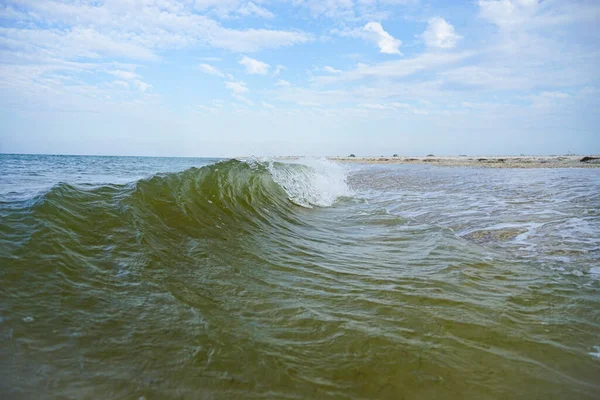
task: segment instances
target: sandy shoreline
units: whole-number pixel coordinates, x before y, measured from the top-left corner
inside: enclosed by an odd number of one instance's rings
[[[431,165],[451,167],[475,167],[498,168],[600,168],[600,156],[587,156],[588,160],[581,155],[562,155],[560,156],[453,156],[439,157],[435,156],[415,157],[409,156],[387,157],[327,157],[328,160],[345,163],[388,164],[416,164]]]

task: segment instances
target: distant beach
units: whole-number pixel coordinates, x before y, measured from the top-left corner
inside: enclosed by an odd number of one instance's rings
[[[424,164],[453,167],[475,167],[498,168],[600,168],[600,156],[566,155],[560,156],[440,156],[412,156],[348,157],[327,157],[329,160],[338,162],[347,163],[382,164]],[[295,157],[287,157],[284,159],[291,159]]]

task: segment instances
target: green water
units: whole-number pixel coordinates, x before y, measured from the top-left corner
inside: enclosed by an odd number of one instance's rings
[[[600,177],[595,170],[491,170],[401,166],[356,166],[345,168],[320,160],[307,165],[230,161],[213,164],[207,160],[0,156],[0,391],[2,398],[203,399],[508,399],[592,399],[600,397],[600,341]]]

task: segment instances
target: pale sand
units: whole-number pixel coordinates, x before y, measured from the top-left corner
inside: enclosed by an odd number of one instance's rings
[[[409,156],[389,157],[327,157],[329,160],[344,163],[388,164],[414,164],[458,167],[476,167],[499,168],[600,168],[600,156],[590,156],[599,158],[597,159],[585,162],[580,161],[584,156],[563,155],[565,156],[462,156],[440,157],[436,156],[414,157]],[[283,159],[291,159],[294,157],[283,157]]]

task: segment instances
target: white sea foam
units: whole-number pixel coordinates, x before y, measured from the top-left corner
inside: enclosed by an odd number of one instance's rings
[[[347,171],[343,166],[325,159],[316,159],[306,158],[287,163],[274,163],[271,159],[268,163],[269,170],[274,179],[287,193],[291,201],[303,207],[310,207],[314,206],[325,207],[331,206],[338,198],[353,195],[347,183]],[[293,164],[299,164],[305,167],[299,167]]]
[[[600,358],[600,346],[593,346],[595,352],[590,352],[589,354],[594,357],[599,358]]]

